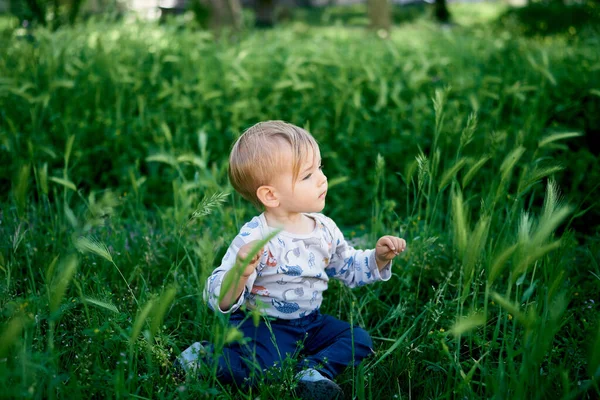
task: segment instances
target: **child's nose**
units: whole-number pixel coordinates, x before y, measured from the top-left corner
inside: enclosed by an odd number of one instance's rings
[[[320,176],[319,184],[320,186],[325,184],[327,182],[327,178],[325,174],[324,174],[321,169],[320,171],[321,177]]]

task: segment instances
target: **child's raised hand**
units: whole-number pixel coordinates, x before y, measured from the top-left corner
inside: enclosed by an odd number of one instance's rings
[[[263,249],[262,248],[249,260],[249,264],[247,265],[242,273],[242,277],[246,278],[250,276],[255,270],[258,264],[263,253]],[[238,252],[237,259],[238,263],[243,263],[250,254],[250,253],[253,248],[259,241],[255,240],[257,241],[252,241],[242,246]]]
[[[387,235],[380,238],[377,242],[375,250],[375,254],[377,263],[380,268],[384,266],[401,252],[405,251],[406,247],[406,242],[404,239],[392,236]]]

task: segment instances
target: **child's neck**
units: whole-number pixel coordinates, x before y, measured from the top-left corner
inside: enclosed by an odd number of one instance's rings
[[[309,234],[315,229],[315,223],[314,219],[309,217],[302,213],[288,213],[284,214],[269,210],[264,211],[265,218],[269,227],[278,228],[290,233],[297,234]]]

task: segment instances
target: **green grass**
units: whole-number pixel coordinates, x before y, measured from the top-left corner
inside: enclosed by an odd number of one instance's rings
[[[173,379],[172,359],[195,340],[210,340],[218,348],[237,338],[223,317],[209,311],[201,296],[206,278],[219,262],[230,240],[254,211],[232,192],[227,182],[226,160],[230,144],[243,129],[260,119],[279,118],[307,127],[319,140],[331,189],[326,211],[358,245],[370,247],[382,232],[406,237],[409,251],[396,263],[391,281],[353,290],[332,284],[322,310],[366,327],[374,338],[377,354],[358,368],[348,370],[338,379],[348,395],[357,398],[475,398],[562,399],[599,397],[600,356],[597,293],[600,284],[598,210],[599,160],[586,140],[598,129],[597,107],[600,97],[598,38],[593,29],[531,37],[522,36],[494,19],[496,10],[455,7],[457,26],[443,29],[422,18],[399,25],[385,41],[356,27],[286,24],[272,31],[246,32],[238,38],[225,39],[173,25],[89,23],[52,32],[37,29],[30,38],[5,30],[0,47],[0,189],[7,195],[0,200],[0,382],[4,396],[22,398],[136,397],[141,398],[290,398],[293,372],[289,364],[248,392],[221,386],[209,371],[207,378],[183,385]]]

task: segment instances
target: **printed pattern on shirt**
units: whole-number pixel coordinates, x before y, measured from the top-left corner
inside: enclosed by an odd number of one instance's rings
[[[315,228],[311,235],[296,235],[280,231],[266,246],[255,272],[249,277],[244,291],[236,303],[229,310],[224,311],[219,308],[218,300],[221,293],[224,275],[234,266],[239,249],[245,244],[255,240],[259,240],[268,235],[272,230],[267,224],[262,213],[244,225],[229,247],[220,265],[208,279],[204,295],[212,309],[222,312],[233,312],[245,303],[248,308],[259,308],[267,315],[284,319],[298,318],[309,314],[318,309],[322,303],[323,293],[327,288],[329,279],[333,278],[340,280],[349,287],[361,286],[379,280],[387,280],[391,277],[390,264],[380,273],[375,262],[373,250],[357,250],[348,245],[341,232],[332,220],[321,214],[306,214],[315,220]]]

